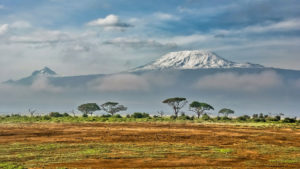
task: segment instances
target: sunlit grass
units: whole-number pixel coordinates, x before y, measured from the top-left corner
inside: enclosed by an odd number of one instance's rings
[[[119,143],[93,143],[81,144],[52,143],[44,144],[23,144],[19,143],[7,145],[0,145],[0,149],[5,151],[0,151],[0,160],[8,164],[12,162],[15,165],[23,164],[27,167],[36,167],[45,166],[52,163],[57,163],[72,162],[87,159],[122,159],[145,158],[165,158],[171,155],[171,156],[178,157],[197,156],[205,158],[221,158],[230,157],[230,155],[233,151],[232,149],[215,147],[213,146],[198,146],[187,144],[168,144],[164,143],[158,144],[141,144]]]

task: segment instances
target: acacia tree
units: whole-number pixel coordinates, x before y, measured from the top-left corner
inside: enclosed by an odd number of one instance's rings
[[[120,104],[116,102],[107,102],[101,105],[102,110],[106,111],[106,112],[111,114],[112,115],[113,115],[118,112],[122,111],[126,111],[127,109],[128,108],[122,105],[118,105]]]
[[[29,110],[28,108],[28,111],[31,117],[33,117],[36,111],[37,110],[34,110],[30,108]]]
[[[101,110],[99,106],[95,103],[85,103],[87,104],[83,104],[79,106],[78,105],[78,110],[82,112],[84,116],[87,116],[88,114],[92,115],[95,111]]]
[[[164,111],[159,111],[157,112],[160,117],[162,118],[164,115]]]
[[[202,103],[197,101],[193,101],[189,106],[190,111],[192,111],[196,113],[198,118],[200,118],[201,115],[206,111],[210,110],[214,110],[214,108],[210,105],[206,103]]]
[[[221,109],[218,113],[220,114],[224,114],[225,117],[228,117],[229,114],[234,114],[234,111],[230,109],[226,108]]]
[[[186,98],[176,97],[172,98],[169,98],[163,101],[162,103],[168,104],[169,106],[173,108],[176,119],[178,116],[178,114],[181,108],[182,109],[184,107],[187,102]]]

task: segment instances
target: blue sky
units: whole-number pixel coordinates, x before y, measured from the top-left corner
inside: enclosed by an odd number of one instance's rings
[[[68,75],[106,73],[116,72],[142,65],[153,60],[170,51],[201,49],[209,49],[227,59],[239,62],[252,62],[270,66],[291,69],[300,69],[300,2],[296,0],[228,0],[224,1],[218,0],[153,0],[149,1],[133,0],[84,0],[0,0],[0,52],[1,57],[0,64],[0,80],[2,81],[12,78],[18,78],[30,74],[33,70],[48,66],[62,75]]]

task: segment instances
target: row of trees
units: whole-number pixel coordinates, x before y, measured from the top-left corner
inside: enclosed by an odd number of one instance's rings
[[[83,116],[93,115],[94,112],[102,110],[112,115],[114,115],[118,112],[122,111],[126,111],[127,109],[128,108],[116,102],[107,102],[101,105],[100,106],[95,103],[89,103],[83,104],[79,106],[78,105],[78,110],[82,112],[83,114]]]
[[[186,98],[179,97],[175,97],[173,98],[169,98],[163,101],[162,103],[164,103],[168,105],[172,108],[174,112],[175,118],[177,118],[180,111],[188,102]],[[205,112],[210,110],[214,110],[214,107],[206,103],[195,101],[193,101],[193,102],[189,104],[189,110],[195,112],[198,118],[200,118]],[[226,117],[230,114],[234,114],[234,111],[230,109],[226,108],[222,108],[218,113],[220,114],[224,114]]]
[[[78,110],[82,112],[84,116],[93,115],[94,112],[102,110],[112,115],[114,115],[118,112],[127,110],[127,107],[123,106],[116,102],[107,102],[99,106],[95,103],[88,103],[78,106]],[[174,112],[175,118],[177,118],[180,111],[188,102],[186,98],[178,97],[176,97],[172,98],[168,98],[162,102],[168,105],[172,108]],[[200,118],[205,112],[210,110],[214,110],[214,107],[206,103],[195,101],[193,101],[189,106],[189,110],[195,112],[198,118]],[[234,114],[233,110],[227,108],[223,108],[217,113],[222,114],[223,114],[227,117],[230,114]],[[163,113],[161,113],[161,116],[163,116]]]

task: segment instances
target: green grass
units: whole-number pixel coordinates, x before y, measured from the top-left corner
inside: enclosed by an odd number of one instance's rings
[[[284,158],[280,158],[269,160],[270,162],[275,163],[286,163],[291,164],[296,163],[300,163],[300,157],[287,157],[289,158],[285,157]]]
[[[25,169],[25,167],[11,163],[3,162],[5,163],[0,162],[0,169]]]
[[[42,167],[54,163],[72,162],[87,159],[121,159],[144,158],[165,158],[171,155],[171,156],[178,157],[197,156],[207,158],[224,158],[229,157],[233,150],[210,146],[208,147],[204,147],[186,144],[150,144],[136,145],[128,143],[98,143],[76,144],[66,144],[52,143],[33,145],[16,143],[18,144],[0,145],[0,155],[0,161],[5,162],[2,164],[14,166],[23,165],[27,167]]]
[[[252,160],[247,161],[244,163],[248,166],[255,166],[259,164],[263,166],[273,166],[273,167],[277,166],[279,167],[285,164],[295,164],[300,163],[300,147],[287,146],[283,145],[282,146],[269,144],[262,144],[254,142],[249,143],[248,141],[248,143],[240,145],[243,149],[246,149],[258,152],[259,156],[262,156],[266,158],[269,158],[269,160],[262,163],[258,161]]]

